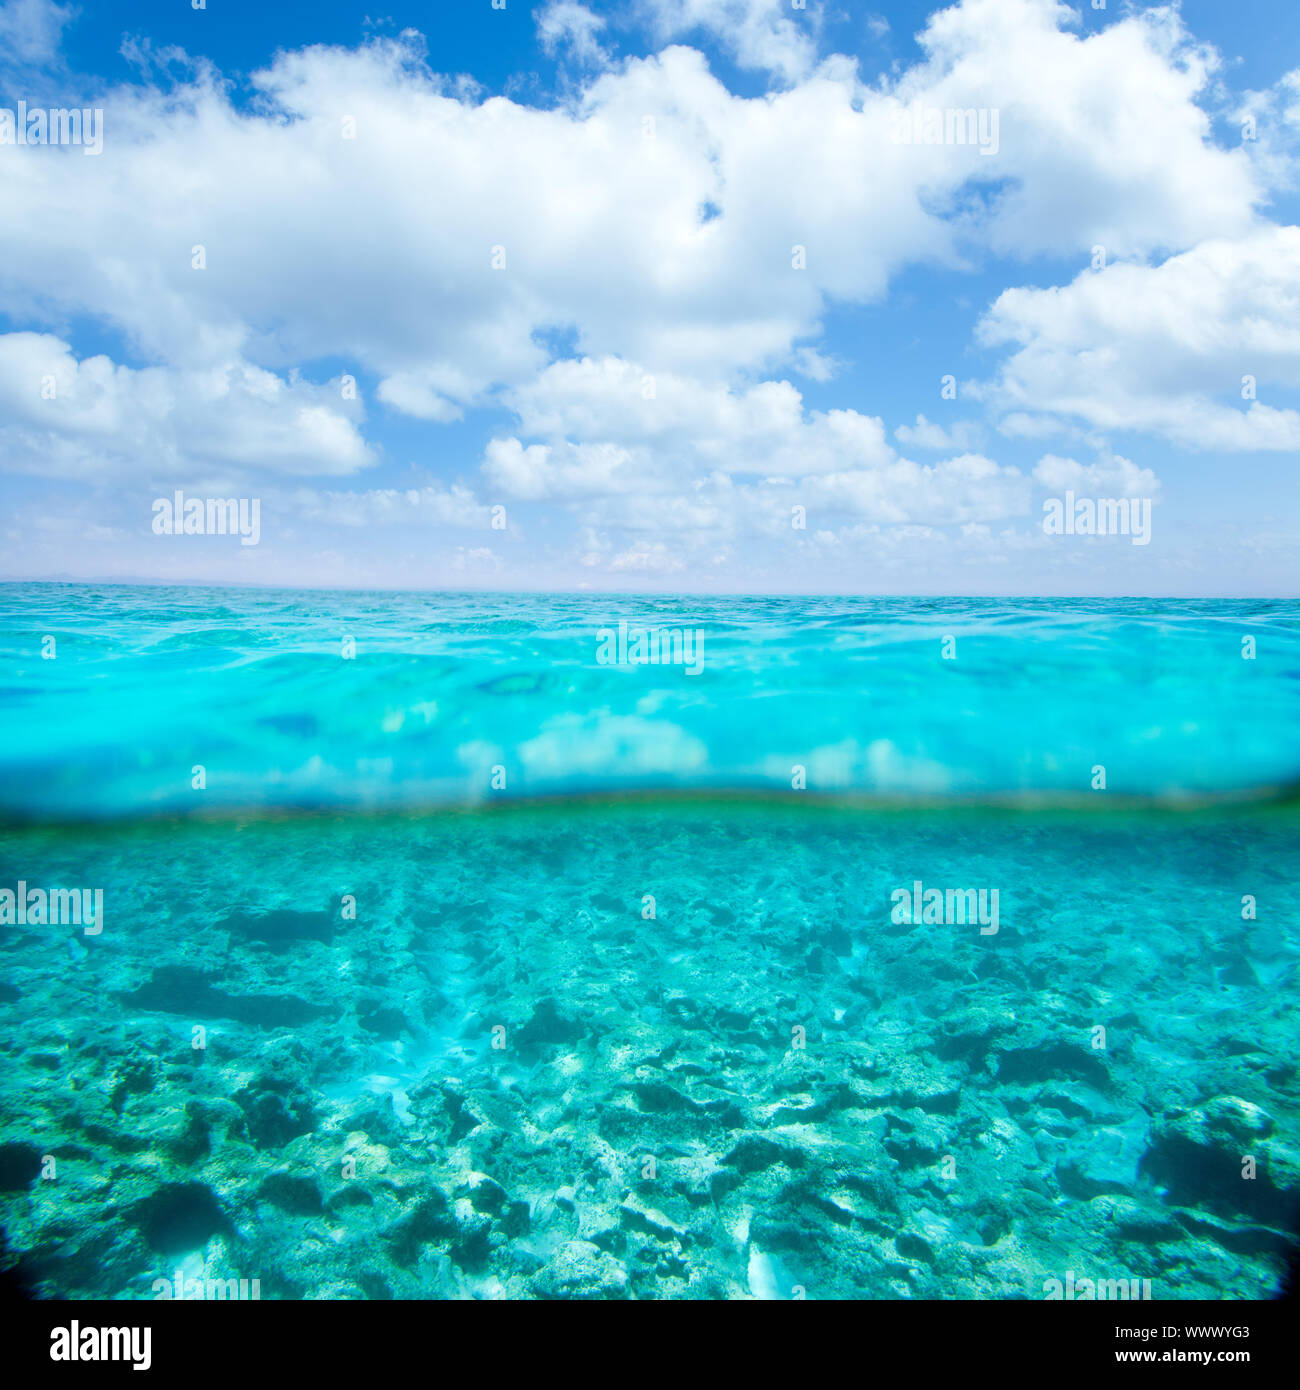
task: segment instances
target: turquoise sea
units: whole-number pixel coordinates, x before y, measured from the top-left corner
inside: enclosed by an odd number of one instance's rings
[[[0,586],[0,1213],[12,1265],[44,1296],[334,1298],[822,1298],[1267,1297],[1277,1288],[1300,1205],[1300,808],[1300,603],[312,593],[25,584]]]

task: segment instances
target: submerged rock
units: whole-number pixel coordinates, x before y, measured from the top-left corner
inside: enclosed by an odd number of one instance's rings
[[[628,1295],[628,1272],[621,1262],[589,1241],[573,1240],[560,1247],[546,1264],[532,1279],[532,1286],[537,1296],[550,1299],[621,1299]]]

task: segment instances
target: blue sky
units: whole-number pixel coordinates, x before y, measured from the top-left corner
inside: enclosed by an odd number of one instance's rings
[[[1067,7],[1052,0],[965,0],[952,7],[745,0],[507,1],[363,8],[341,3],[68,5],[7,0],[0,7],[0,108],[102,110],[102,150],[7,142],[0,112],[0,271],[0,577],[118,579],[314,586],[768,592],[1294,595],[1300,512],[1300,232],[1296,228],[1300,101],[1300,10],[1279,0]],[[156,500],[185,496],[258,499],[259,537],[156,534]],[[1067,496],[1151,507],[1150,538],[1045,534],[1044,505]]]

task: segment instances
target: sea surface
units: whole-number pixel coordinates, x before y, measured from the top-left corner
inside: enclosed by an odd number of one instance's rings
[[[334,1298],[1261,1298],[1275,1292],[1300,1215],[1300,603],[366,594],[0,584],[0,1213],[12,1267],[42,1296]],[[101,905],[92,922],[71,918],[71,902]]]

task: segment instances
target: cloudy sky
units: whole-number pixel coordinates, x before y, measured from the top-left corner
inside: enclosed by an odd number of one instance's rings
[[[1300,8],[1290,0],[1185,0],[1181,7],[1105,0],[965,0],[946,9],[910,0],[503,0],[382,5],[382,13],[337,0],[86,3],[4,0],[0,15],[0,171],[0,578],[135,579],[309,586],[775,592],[1296,595],[1300,534]],[[1044,534],[1044,501],[1076,496],[1151,500],[1151,541]],[[184,494],[260,500],[261,539],[154,534],[154,500]],[[103,110],[102,152],[11,142],[22,104]],[[983,142],[927,141],[932,113],[977,112]]]

